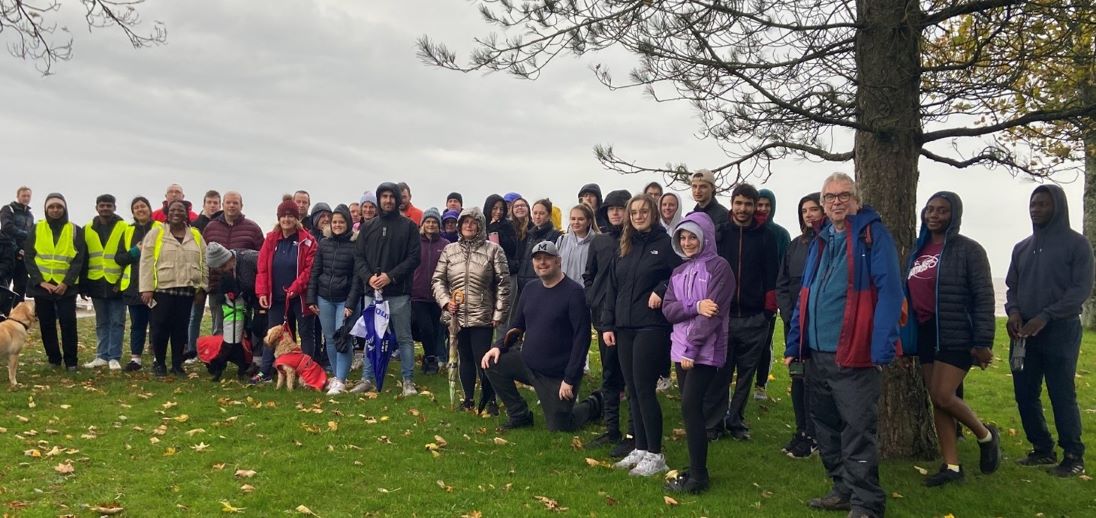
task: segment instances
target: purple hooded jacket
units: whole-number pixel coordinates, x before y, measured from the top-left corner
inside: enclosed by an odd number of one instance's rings
[[[685,261],[673,271],[662,307],[665,318],[673,325],[671,359],[676,362],[689,358],[697,364],[709,365],[718,368],[726,364],[728,334],[729,308],[735,289],[735,278],[728,262],[717,254],[715,227],[710,217],[702,212],[693,212],[686,216],[675,228],[672,239],[673,248]],[[688,230],[701,238],[702,248],[694,258],[687,258],[681,248],[678,237],[681,230]],[[714,318],[698,315],[697,303],[705,299],[713,299],[720,310]]]

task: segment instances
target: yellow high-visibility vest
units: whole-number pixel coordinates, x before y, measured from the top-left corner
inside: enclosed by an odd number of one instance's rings
[[[158,269],[156,266],[160,257],[164,241],[171,232],[166,226],[160,229],[161,234],[156,242],[154,246],[153,255],[154,268],[152,272],[153,280],[153,291],[158,287]],[[193,227],[189,227],[195,242],[199,247],[199,249],[203,248],[203,243],[200,231]],[[205,269],[201,267],[205,260],[204,254],[199,254],[199,261],[200,269]]]
[[[35,252],[35,263],[44,280],[58,285],[63,282],[72,262],[76,255],[76,250],[74,240],[74,225],[68,222],[63,226],[58,242],[54,242],[52,230],[46,220],[40,220],[36,225]]]
[[[85,227],[84,236],[88,252],[88,260],[87,279],[92,280],[105,279],[111,284],[117,283],[122,273],[121,268],[114,259],[119,244],[128,226],[124,221],[117,221],[112,230],[104,247],[97,232],[93,230],[92,225],[94,220]]]
[[[120,285],[120,289],[123,293],[127,290],[131,282],[132,272],[132,264],[127,264],[123,271]],[[124,233],[124,241],[127,252],[133,245],[133,239],[136,227],[128,224]],[[150,228],[150,232],[154,229],[162,229],[162,223],[154,220]]]

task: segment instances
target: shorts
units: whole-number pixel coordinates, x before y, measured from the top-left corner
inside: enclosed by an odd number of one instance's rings
[[[964,350],[936,350],[937,340],[937,329],[935,317],[928,321],[918,324],[918,353],[921,365],[927,365],[937,362],[945,363],[967,372],[971,369],[974,361],[969,348]]]

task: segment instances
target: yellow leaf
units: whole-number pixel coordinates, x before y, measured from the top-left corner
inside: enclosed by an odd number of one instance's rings
[[[573,436],[571,442],[571,446],[573,450],[578,451],[584,449],[584,446],[579,436]]]
[[[245,493],[252,493],[255,489],[255,487],[249,484],[245,484],[241,486],[240,485],[240,490]]]
[[[893,492],[891,496],[892,498],[899,499],[903,498],[905,497],[901,494],[897,492]]]
[[[313,516],[317,516],[316,514],[307,507],[303,505],[300,505],[295,508],[296,512],[303,514]]]
[[[672,430],[672,437],[675,441],[678,440],[686,438],[686,431],[681,428],[676,428]]]
[[[160,441],[160,439],[156,437],[150,437],[149,442],[150,440],[150,444],[158,444]]]
[[[448,493],[452,493],[453,491],[453,487],[448,485],[442,480],[437,480],[436,483],[440,489],[441,489]]]
[[[55,445],[51,450],[45,453],[45,456],[48,457],[56,456],[61,454],[65,451],[63,449]]]
[[[173,456],[177,453],[176,448],[172,447],[169,447],[164,450],[163,456],[168,457]]]
[[[955,516],[953,514],[949,513],[943,516],[945,517],[942,518],[955,518]]]
[[[204,429],[200,428],[195,428],[197,429],[193,429],[186,432],[187,435],[192,437],[197,434],[206,432]]]
[[[27,456],[35,458],[40,458],[42,457],[42,453],[40,450],[36,449],[32,449],[24,451],[24,455]]]
[[[337,431],[338,429],[338,422],[334,421],[328,421],[327,423],[327,427],[328,431],[333,432]]]
[[[672,480],[676,479],[679,475],[679,472],[676,470],[670,470],[665,474],[664,478],[667,480]]]
[[[482,518],[482,515],[483,516],[481,512],[476,510],[473,510],[465,514],[461,515],[461,518]]]
[[[178,403],[173,401],[169,401],[162,404],[161,407],[166,410],[178,406]]]
[[[492,442],[496,445],[505,445],[510,443],[506,440],[500,437],[495,437]]]
[[[191,446],[191,447],[194,451],[199,452],[205,451],[211,446],[203,442],[200,442],[199,444]]]
[[[389,416],[383,416],[378,420],[381,422],[386,422],[390,420]]]
[[[435,443],[429,443],[425,445],[425,448],[430,451],[435,452],[439,450],[441,448]]]
[[[23,416],[19,415],[16,416],[16,417],[19,422],[22,423],[28,423],[29,421],[29,419]]]
[[[672,498],[668,496],[664,496],[664,503],[670,506],[675,506],[679,504],[679,502]]]
[[[238,478],[250,478],[254,477],[257,473],[252,470],[247,470],[237,469],[234,475]]]
[[[448,444],[446,440],[441,436],[439,435],[435,435],[434,438],[438,446],[443,448],[447,446]]]
[[[67,404],[63,404],[59,405],[59,408],[64,409],[66,410],[71,409],[71,405]]]
[[[217,471],[220,471],[224,469],[226,465],[225,463],[217,463],[212,466],[212,468]]]
[[[75,467],[70,463],[65,463],[58,464],[54,467],[54,471],[60,474],[65,475],[74,473]]]
[[[118,514],[124,511],[124,508],[116,505],[117,504],[108,504],[104,505],[91,506],[87,509],[100,515],[111,515]]]
[[[222,512],[227,513],[242,513],[245,508],[233,506],[229,501],[225,500],[221,500],[220,502],[222,506]]]
[[[561,507],[558,502],[553,499],[543,496],[534,496],[534,498],[542,503],[547,509],[558,512],[563,512],[569,509],[566,507]]]
[[[189,415],[186,414],[182,414],[178,416],[174,418],[173,418],[176,422],[183,423],[189,420]]]
[[[408,410],[408,414],[409,414],[414,417],[418,417],[422,414],[421,413],[418,409],[414,408],[412,408]]]
[[[916,470],[916,471],[922,475],[928,475],[929,471],[926,469],[916,465],[912,467]]]
[[[772,374],[769,374],[767,380],[770,382],[776,381],[776,377]]]
[[[585,460],[586,464],[591,467],[596,467],[600,465],[600,463],[597,459],[587,457]]]

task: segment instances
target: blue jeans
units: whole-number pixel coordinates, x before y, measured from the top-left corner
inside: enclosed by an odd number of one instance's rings
[[[318,297],[317,304],[319,308],[319,321],[326,345],[328,358],[336,378],[341,382],[345,383],[353,360],[354,352],[352,347],[344,353],[337,352],[335,344],[335,333],[343,324],[345,320],[344,311],[345,301],[330,301],[322,297]]]
[[[122,345],[125,323],[126,306],[123,300],[119,298],[92,298],[96,321],[97,350],[96,357],[105,360],[121,360]]]
[[[411,319],[412,313],[410,299],[410,295],[403,295],[384,298],[389,303],[390,325],[396,336],[399,350],[402,380],[412,380],[414,371],[414,342],[412,336]],[[363,362],[363,381],[375,377],[367,356]],[[373,297],[365,296],[363,304],[363,309],[373,302]]]
[[[151,311],[147,305],[142,304],[128,305],[131,324],[130,339],[130,347],[131,355],[140,357],[143,353],[146,343]]]

